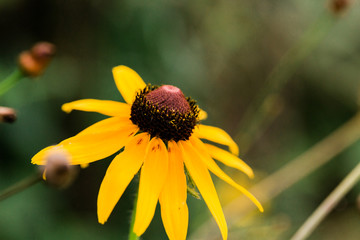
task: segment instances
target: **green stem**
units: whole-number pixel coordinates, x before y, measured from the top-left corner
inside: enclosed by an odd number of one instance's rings
[[[134,232],[133,230],[135,221],[136,212],[137,200],[138,196],[137,193],[134,199],[133,211],[132,212],[130,226],[128,240],[138,240],[139,238]]]
[[[320,205],[306,221],[294,235],[290,240],[303,240],[307,238],[315,229],[321,222],[325,218],[344,196],[344,195],[348,193],[360,179],[360,162],[345,178],[335,189]]]
[[[42,179],[41,175],[39,174],[35,174],[35,175],[28,177],[18,182],[4,190],[0,193],[0,201],[1,201],[10,197],[24,190],[41,181]]]
[[[310,27],[293,47],[288,50],[266,79],[264,85],[257,95],[254,100],[245,113],[242,120],[237,128],[237,134],[235,138],[241,147],[242,152],[246,152],[258,134],[262,129],[269,114],[271,114],[278,103],[279,102],[270,100],[275,98],[283,87],[307,56],[309,56],[324,38],[333,26],[336,18],[332,15],[326,12],[320,15],[316,22],[310,26]]]
[[[0,96],[1,96],[9,90],[16,85],[16,83],[24,77],[24,75],[21,70],[17,69],[15,71],[4,80],[1,82],[0,83]]]

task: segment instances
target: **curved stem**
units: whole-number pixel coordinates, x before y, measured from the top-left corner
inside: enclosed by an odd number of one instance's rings
[[[14,86],[15,86],[17,82],[23,78],[24,76],[21,70],[17,69],[13,72],[13,73],[0,83],[0,96],[1,96],[9,90]]]
[[[24,190],[41,181],[42,179],[41,175],[39,174],[35,174],[35,175],[28,177],[18,182],[4,190],[0,193],[0,201],[1,201],[10,197]]]
[[[131,217],[130,227],[129,232],[128,240],[138,240],[139,238],[133,231],[135,220],[136,212],[137,200],[138,196],[137,193],[134,199],[133,209]]]
[[[348,193],[360,179],[360,162],[345,178],[335,189],[320,205],[292,237],[291,240],[302,240],[307,238],[321,222],[333,209],[344,196],[344,195]]]

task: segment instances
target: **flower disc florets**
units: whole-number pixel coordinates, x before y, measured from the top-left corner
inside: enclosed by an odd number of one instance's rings
[[[131,121],[139,127],[141,131],[150,133],[151,137],[159,137],[164,141],[175,140],[173,141],[188,140],[191,135],[194,128],[198,121],[199,108],[194,100],[185,97],[179,88],[169,85],[164,85],[159,87],[149,85],[138,93],[131,108]]]

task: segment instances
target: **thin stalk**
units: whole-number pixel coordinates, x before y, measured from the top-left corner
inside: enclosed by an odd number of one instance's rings
[[[329,32],[334,24],[336,18],[328,12],[324,12],[319,17],[310,27],[293,47],[288,50],[266,79],[264,85],[256,96],[254,100],[245,113],[237,128],[237,134],[235,137],[241,147],[242,153],[247,152],[253,142],[255,137],[263,130],[264,125],[270,125],[265,123],[268,119],[268,115],[272,113],[272,109],[276,107],[277,101],[271,101],[274,97],[276,98],[280,91],[298,68],[305,58],[309,56],[325,37]]]
[[[128,240],[138,240],[139,238],[133,231],[135,220],[136,212],[137,200],[138,196],[137,193],[134,199],[133,211],[132,212],[130,226]]]
[[[355,116],[345,123],[332,133],[321,141],[316,144],[308,150],[297,157],[288,163],[283,167],[258,183],[253,187],[249,191],[256,196],[259,201],[264,205],[284,191],[322,166],[337,155],[342,152],[360,139],[360,111]],[[256,209],[255,205],[250,202],[247,198],[240,196],[225,206],[224,211],[229,227],[236,223],[239,219],[251,211]],[[193,234],[190,239],[213,239],[218,235],[215,223],[210,219],[197,229]]]
[[[9,90],[16,85],[16,83],[24,77],[24,76],[21,70],[17,69],[15,71],[4,80],[1,82],[0,83],[0,96],[1,96]]]
[[[41,175],[39,174],[35,174],[35,175],[28,177],[18,182],[4,190],[0,193],[0,201],[4,200],[14,195],[23,191],[37,183],[41,181],[42,179]]]
[[[355,184],[359,182],[360,178],[360,162],[345,178],[334,190],[319,206],[294,235],[290,240],[303,240],[310,236],[310,235],[315,229],[322,221],[333,209],[346,194],[353,188]]]

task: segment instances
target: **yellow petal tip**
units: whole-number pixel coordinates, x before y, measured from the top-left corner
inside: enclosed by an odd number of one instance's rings
[[[263,209],[262,205],[259,205],[258,207],[260,212],[263,213],[264,211],[264,207]]]
[[[99,215],[99,211],[98,214],[98,222],[103,225],[106,223],[107,219],[107,217],[101,216]]]
[[[68,106],[70,105],[67,103],[65,104],[63,104],[61,108],[62,110],[63,111],[67,113],[70,113],[72,110],[72,108]]]
[[[133,232],[134,234],[135,232],[136,236],[140,237],[145,231],[146,230],[141,231],[139,228],[134,225]]]
[[[82,163],[84,164],[80,164],[80,167],[83,169],[88,167],[89,165],[89,163]]]
[[[255,201],[251,199],[256,206],[257,206],[258,210],[262,213],[264,212],[264,209],[261,203],[256,199],[255,200]]]
[[[206,120],[208,116],[207,112],[203,111],[205,110],[200,109],[199,116],[198,115],[200,121],[201,120]]]
[[[232,143],[234,144],[231,146],[229,146],[229,150],[232,151],[230,152],[237,156],[239,156],[239,148],[236,143]]]
[[[103,225],[104,225],[106,221],[102,221],[98,220],[99,223]]]
[[[128,69],[129,68],[123,65],[118,65],[120,66],[116,66],[112,68],[112,72],[114,73],[122,70]]]

